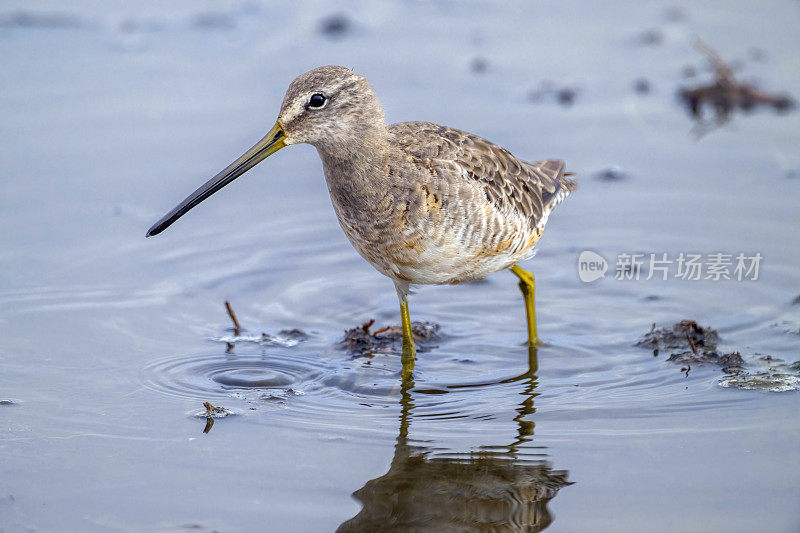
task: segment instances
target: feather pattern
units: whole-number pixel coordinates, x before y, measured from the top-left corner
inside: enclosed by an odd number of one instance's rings
[[[578,184],[564,177],[564,161],[556,160],[529,162],[518,159],[505,149],[476,135],[427,122],[406,122],[388,126],[386,163],[362,184],[352,190],[330,175],[331,192],[342,226],[353,244],[376,268],[397,280],[413,283],[456,283],[479,279],[531,256],[550,213]],[[370,201],[358,202],[359,208],[354,210],[352,196],[356,190],[363,196],[376,183],[382,183],[381,191]],[[339,165],[337,175],[348,175],[348,186],[358,171],[342,172],[341,163],[330,161],[330,165]],[[339,187],[348,192],[336,194]]]

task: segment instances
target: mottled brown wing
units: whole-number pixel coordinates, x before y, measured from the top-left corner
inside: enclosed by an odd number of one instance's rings
[[[424,122],[408,122],[391,126],[408,152],[423,161],[423,165],[435,167],[454,163],[463,170],[463,178],[473,180],[482,185],[488,200],[499,210],[514,210],[534,227],[567,193],[577,189],[577,183],[564,177],[564,162],[560,160],[549,160],[537,162],[528,162],[518,159],[505,149],[478,136],[451,128]]]

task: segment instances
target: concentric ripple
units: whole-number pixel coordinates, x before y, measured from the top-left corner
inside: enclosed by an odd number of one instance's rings
[[[388,355],[368,366],[342,352],[328,359],[319,353],[325,350],[305,347],[302,351],[294,347],[263,354],[203,354],[165,357],[151,362],[143,368],[142,379],[146,387],[172,396],[207,401],[219,401],[225,406],[239,407],[240,411],[280,406],[292,408],[289,414],[293,420],[328,424],[332,419],[347,419],[351,415],[385,417],[387,407],[396,407],[400,393],[399,368],[395,368],[395,359]]]
[[[623,351],[610,360],[598,364],[595,351],[579,346],[550,345],[539,351],[539,369],[530,365],[523,348],[510,349],[521,359],[507,358],[501,369],[485,354],[471,354],[472,365],[462,364],[463,355],[444,343],[441,347],[426,354],[418,361],[412,388],[405,393],[413,397],[413,417],[420,421],[463,420],[465,424],[502,419],[524,419],[537,411],[539,420],[562,417],[598,416],[597,409],[602,407],[602,417],[618,418],[628,416],[632,409],[641,414],[672,413],[710,409],[746,399],[722,397],[697,399],[687,388],[704,390],[715,387],[715,373],[711,370],[696,370],[689,376],[635,348]],[[351,427],[356,419],[359,426],[370,425],[365,419],[385,422],[395,418],[403,393],[399,373],[399,356],[384,353],[371,359],[353,358],[343,351],[330,352],[321,342],[319,346],[312,344],[280,349],[267,353],[205,354],[163,358],[152,362],[143,369],[144,386],[173,396],[203,400],[223,399],[226,407],[248,407],[241,412],[279,406],[289,408],[282,413],[295,422]]]
[[[296,357],[277,358],[272,356],[213,354],[215,355],[192,355],[180,357],[169,357],[154,361],[144,368],[144,377],[145,385],[155,390],[176,396],[203,399],[211,397],[228,397],[237,392],[281,390],[288,388],[301,390],[324,375],[326,370],[319,361]]]

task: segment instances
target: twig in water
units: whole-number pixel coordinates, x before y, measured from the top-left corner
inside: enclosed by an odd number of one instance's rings
[[[654,357],[657,357],[659,354],[659,342],[657,337],[655,334],[656,327],[656,323],[654,322],[651,327],[650,335],[652,339],[653,353]]]
[[[213,426],[214,422],[213,412],[215,408],[210,402],[204,402],[204,406],[206,407],[207,411],[207,416],[206,423],[205,427],[203,431],[204,434],[208,434]]]
[[[239,337],[241,328],[236,316],[229,302],[225,300],[225,307],[228,314],[233,323],[234,327],[234,335]]]
[[[688,332],[688,330],[686,333],[686,337],[689,345],[693,353],[697,358],[699,355],[696,347]]]

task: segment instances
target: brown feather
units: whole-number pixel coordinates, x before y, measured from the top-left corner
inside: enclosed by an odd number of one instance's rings
[[[464,179],[473,180],[481,185],[489,202],[499,211],[514,210],[532,227],[536,227],[551,208],[550,203],[562,191],[571,192],[578,188],[577,182],[565,178],[564,162],[560,160],[550,160],[530,162],[516,158],[507,150],[476,135],[448,127],[426,122],[408,122],[390,125],[390,130],[398,136],[404,149],[419,160],[423,166],[430,169],[455,164],[464,170]]]

